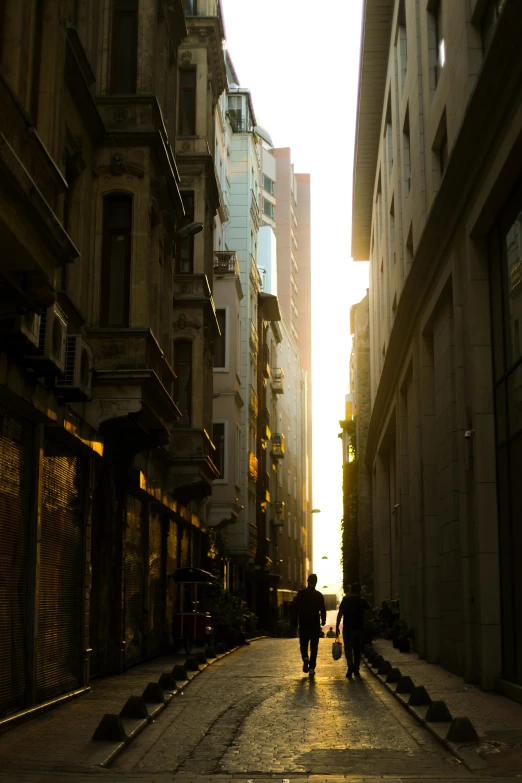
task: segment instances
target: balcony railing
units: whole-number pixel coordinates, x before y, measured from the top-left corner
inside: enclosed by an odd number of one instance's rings
[[[218,275],[227,274],[234,274],[238,276],[240,275],[240,270],[236,251],[214,251],[214,274]]]
[[[258,460],[256,456],[250,451],[249,458],[249,476],[253,481],[257,481],[258,475]]]
[[[272,433],[272,447],[271,451],[273,459],[279,459],[284,457],[285,449],[285,439],[283,433]]]
[[[250,319],[250,345],[253,352],[257,354],[258,350],[258,335],[256,327],[253,321]]]
[[[258,396],[253,386],[250,386],[250,393],[249,410],[252,417],[257,419],[258,415]]]
[[[253,131],[250,115],[246,115],[239,110],[232,109],[232,110],[227,111],[226,115],[229,121],[233,133],[247,133]]]
[[[272,507],[274,515],[273,521],[275,525],[280,524],[285,520],[285,501],[279,501],[274,503]]]
[[[274,394],[280,394],[284,393],[284,372],[282,368],[276,368],[272,370],[272,390]]]
[[[253,256],[251,254],[251,278],[253,283],[259,291],[262,287],[261,279],[257,265],[257,264]]]
[[[251,216],[254,223],[256,227],[256,231],[259,226],[259,208],[256,195],[252,189],[251,192]]]
[[[260,419],[258,423],[259,431],[259,435],[262,439],[267,441],[271,439],[270,420],[270,411],[268,408],[264,408],[261,414]]]

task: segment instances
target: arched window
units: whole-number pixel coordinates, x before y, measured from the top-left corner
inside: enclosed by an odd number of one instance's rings
[[[138,0],[113,0],[112,27],[111,54],[111,94],[136,94],[137,52],[138,24]]]
[[[122,194],[118,194],[105,197],[104,201],[103,222],[101,323],[105,326],[112,326],[129,327],[130,277],[131,245],[132,211],[132,197]]]
[[[182,415],[178,425],[182,427],[192,427],[192,373],[193,355],[192,357],[193,346],[191,340],[176,340],[174,344],[174,370],[177,377],[175,382],[174,393],[174,398],[179,409]]]

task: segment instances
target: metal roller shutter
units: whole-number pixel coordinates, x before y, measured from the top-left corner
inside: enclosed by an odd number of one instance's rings
[[[164,562],[161,517],[158,513],[151,513],[149,520],[149,635],[148,651],[150,656],[160,654],[163,642],[163,621],[165,604],[163,566]]]
[[[0,407],[0,716],[24,706],[26,692],[27,632],[28,586],[29,497],[27,458],[27,432],[21,423]]]
[[[144,591],[144,564],[142,534],[142,503],[136,498],[129,495],[127,503],[127,520],[125,550],[125,642],[125,666],[130,666],[141,661],[143,654]]]
[[[38,607],[37,671],[36,675],[37,700],[44,700],[80,685],[81,671],[82,585],[83,581],[83,527],[77,456],[62,454],[60,447],[46,442],[43,460],[40,561]]]

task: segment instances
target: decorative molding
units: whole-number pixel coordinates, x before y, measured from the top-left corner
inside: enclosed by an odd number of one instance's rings
[[[189,65],[192,61],[192,52],[188,50],[187,50],[182,53],[181,58],[181,62],[185,65]]]
[[[126,162],[120,153],[114,153],[111,157],[110,164],[106,164],[99,166],[94,169],[94,174],[99,177],[108,175],[117,176],[121,176],[125,174],[140,179],[144,177],[144,170],[136,165]]]
[[[188,319],[185,313],[180,313],[176,321],[174,321],[173,325],[175,329],[184,330],[191,328],[198,330],[201,328],[201,324],[195,321],[192,321]]]
[[[128,119],[129,115],[128,109],[124,107],[119,107],[114,110],[113,115],[115,122],[119,123],[123,123]]]

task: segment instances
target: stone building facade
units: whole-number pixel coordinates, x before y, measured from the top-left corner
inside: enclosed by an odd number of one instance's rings
[[[373,488],[375,601],[399,597],[402,616],[414,630],[418,653],[487,688],[498,687],[516,696],[522,683],[522,580],[520,535],[522,419],[520,415],[521,321],[520,175],[522,171],[521,60],[517,55],[522,6],[515,0],[417,3],[412,0],[365,0],[355,157],[352,254],[355,259],[370,260],[371,415],[366,452]]]
[[[181,0],[154,2],[150,0],[48,0],[36,3],[7,0],[0,5],[0,95],[0,573],[2,600],[0,611],[0,717],[88,685],[90,675],[119,671],[161,652],[173,641],[173,617],[178,601],[171,574],[179,566],[204,564],[207,548],[199,517],[216,471],[211,440],[212,352],[218,329],[212,297],[213,257],[212,221],[221,201],[207,144],[213,139],[212,110],[223,85],[222,27],[219,2],[199,5],[208,18],[193,20]],[[187,240],[177,236],[190,214],[184,188],[194,189],[194,222],[202,221],[204,230],[193,239],[193,278],[186,280]],[[203,89],[192,90],[186,71],[193,68]]]
[[[373,596],[373,535],[371,475],[365,460],[371,401],[370,390],[370,341],[369,318],[369,293],[360,302],[352,306],[350,313],[350,326],[352,341],[350,361],[350,390],[345,400],[345,419],[340,422],[343,460],[343,533],[342,540],[343,562],[343,585],[346,593],[351,583],[358,582],[364,586],[366,594]]]

